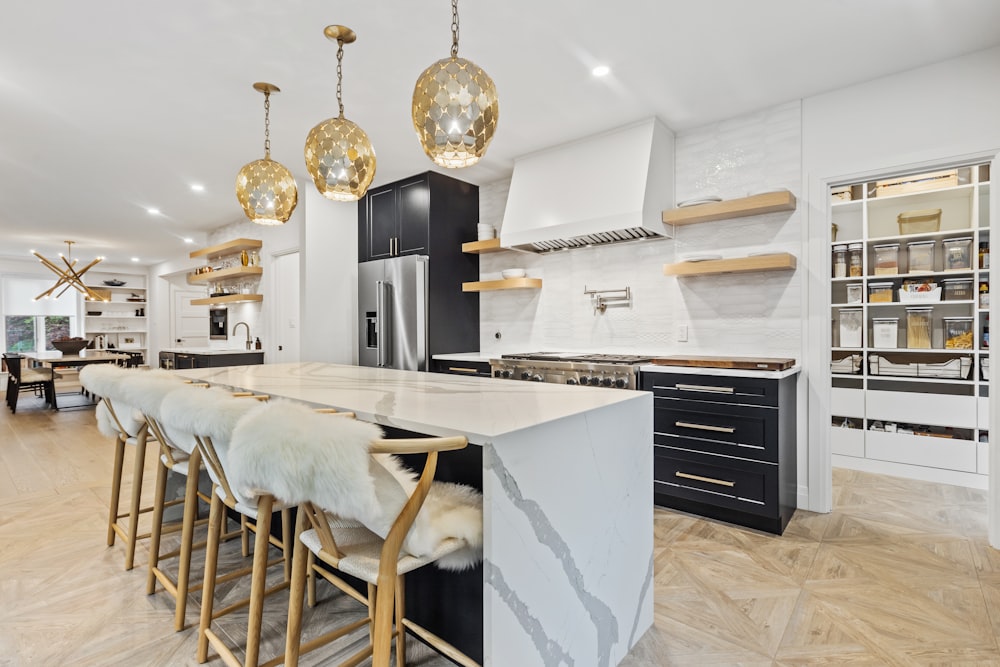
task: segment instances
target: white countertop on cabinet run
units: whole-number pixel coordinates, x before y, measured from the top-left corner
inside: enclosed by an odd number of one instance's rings
[[[488,363],[493,359],[499,359],[501,354],[485,355],[480,352],[469,352],[467,353],[456,353],[438,354],[431,356],[435,360],[469,362]]]
[[[358,418],[430,435],[463,434],[482,448],[484,554],[483,559],[483,664],[496,666],[573,664],[577,667],[617,666],[653,623],[653,400],[650,392],[577,387],[466,376],[314,363],[289,363],[174,371],[181,376],[355,412]]]
[[[796,365],[784,370],[776,371],[706,367],[676,366],[653,364],[648,364],[640,367],[640,372],[647,373],[671,373],[701,375],[774,379],[779,379],[799,373],[802,367]]]

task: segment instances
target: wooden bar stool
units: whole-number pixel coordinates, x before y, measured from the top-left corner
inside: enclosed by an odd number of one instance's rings
[[[284,664],[297,666],[299,655],[368,625],[370,643],[342,664],[354,665],[371,655],[374,667],[388,667],[394,638],[397,666],[405,665],[405,629],[409,629],[452,660],[470,667],[477,663],[440,638],[405,617],[404,574],[432,562],[445,569],[463,570],[482,560],[482,496],[469,487],[433,481],[439,452],[461,449],[468,445],[465,436],[386,440],[375,425],[349,420],[333,420],[301,405],[277,401],[241,420],[234,431],[230,451],[230,480],[241,492],[265,493],[299,505]],[[308,579],[319,575],[368,607],[368,616],[332,631],[305,644],[300,644],[303,597]],[[428,456],[418,480],[390,454],[421,454]],[[360,594],[336,574],[314,564],[316,560],[368,583],[367,596]]]

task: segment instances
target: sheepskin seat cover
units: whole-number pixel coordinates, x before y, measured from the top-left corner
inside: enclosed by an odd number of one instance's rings
[[[146,371],[129,370],[110,364],[94,364],[82,367],[79,374],[79,381],[88,391],[109,401],[113,407],[116,416],[127,436],[134,437],[145,423],[145,419],[142,413],[128,402],[128,397],[122,387],[122,383],[127,377]],[[117,438],[120,434],[119,428],[103,399],[94,410],[99,431],[107,437]]]
[[[188,454],[194,451],[196,443],[192,435],[172,428],[163,422],[162,413],[162,405],[167,395],[174,391],[192,389],[180,376],[164,371],[156,369],[131,373],[121,381],[121,389],[128,397],[129,404],[133,406],[146,417],[159,423],[167,445]]]
[[[416,486],[416,475],[393,456],[368,454],[369,444],[383,434],[374,424],[316,412],[303,405],[276,399],[262,409],[247,416],[237,424],[231,443],[229,473],[231,483],[247,494],[266,492],[291,505],[310,501],[341,518],[358,521],[383,539]],[[418,558],[436,554],[446,540],[459,540],[464,546],[434,562],[441,568],[459,570],[473,566],[482,559],[482,495],[470,487],[435,481],[403,545],[404,551]]]
[[[195,435],[210,437],[217,453],[223,470],[227,477],[231,475],[229,461],[229,448],[233,430],[240,419],[251,412],[262,409],[263,405],[255,399],[233,397],[231,392],[216,387],[204,388],[184,385],[164,396],[161,408],[161,421],[170,435],[178,440]],[[234,498],[236,502],[251,508],[257,504],[252,496]],[[220,481],[211,466],[207,466],[210,476],[217,485]],[[239,493],[234,485],[233,492]]]

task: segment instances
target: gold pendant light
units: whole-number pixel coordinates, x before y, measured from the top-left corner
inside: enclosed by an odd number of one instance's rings
[[[270,93],[281,92],[277,86],[264,82],[253,83],[254,89],[264,94],[265,102],[265,157],[242,166],[236,180],[236,195],[247,217],[253,222],[264,225],[279,225],[288,221],[297,204],[297,188],[294,178],[288,169],[278,162],[270,160],[269,123]]]
[[[323,30],[327,38],[337,42],[337,98],[340,116],[325,120],[311,129],[306,140],[304,152],[307,169],[320,193],[330,199],[337,201],[355,201],[364,196],[375,175],[376,165],[375,153],[367,135],[358,125],[344,117],[344,106],[342,100],[342,70],[343,46],[356,40],[356,32],[344,26],[330,25]]]
[[[35,301],[44,298],[49,298],[56,289],[62,288],[54,298],[60,297],[71,286],[84,295],[87,299],[95,301],[105,301],[109,300],[96,293],[89,287],[84,284],[82,278],[85,273],[94,266],[102,261],[103,257],[96,258],[79,271],[75,267],[77,260],[71,259],[71,245],[76,242],[67,240],[68,251],[66,255],[58,254],[64,264],[64,268],[44,257],[36,251],[31,251],[40,261],[44,265],[57,275],[58,279],[54,285],[34,298]]]
[[[484,155],[494,135],[498,119],[499,105],[496,87],[485,71],[470,61],[458,57],[459,25],[457,0],[452,0],[452,32],[453,40],[450,58],[439,60],[426,69],[417,80],[413,94],[412,109],[413,124],[425,153],[438,165],[448,168],[459,168],[473,165]]]

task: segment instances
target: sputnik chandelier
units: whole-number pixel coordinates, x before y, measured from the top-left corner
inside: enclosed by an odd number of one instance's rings
[[[104,257],[98,257],[78,271],[75,267],[77,260],[71,259],[71,245],[76,242],[67,240],[68,250],[66,255],[59,253],[60,258],[65,266],[65,269],[57,263],[49,260],[36,251],[31,251],[40,261],[44,265],[57,275],[58,279],[54,285],[34,298],[35,301],[45,298],[49,298],[54,291],[61,289],[53,298],[58,298],[71,287],[77,290],[91,300],[102,301],[107,301],[82,282],[82,277],[91,268],[102,261]]]
[[[297,204],[297,187],[294,178],[288,169],[278,162],[270,159],[269,117],[271,93],[281,92],[277,86],[264,82],[253,83],[254,89],[264,94],[265,120],[265,157],[242,166],[236,180],[236,195],[247,217],[254,223],[265,225],[279,225],[288,221]]]
[[[496,87],[484,70],[471,61],[458,57],[459,39],[459,22],[457,0],[452,0],[452,44],[450,57],[435,62],[420,75],[413,90],[412,115],[413,124],[423,149],[435,164],[448,168],[459,168],[473,165],[483,157],[494,135],[498,119],[499,105]]]

